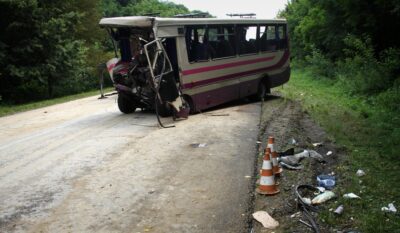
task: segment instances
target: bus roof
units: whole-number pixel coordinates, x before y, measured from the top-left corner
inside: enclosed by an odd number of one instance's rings
[[[144,27],[163,26],[177,26],[188,25],[211,24],[260,24],[277,23],[286,24],[286,19],[254,19],[250,18],[230,19],[203,18],[162,18],[158,17],[138,16],[129,16],[127,17],[121,17],[105,18],[101,19],[99,23],[101,27],[139,27],[146,28]]]

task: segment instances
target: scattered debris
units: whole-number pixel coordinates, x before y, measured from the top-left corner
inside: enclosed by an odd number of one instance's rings
[[[389,207],[382,207],[382,208],[381,210],[385,212],[389,212],[396,213],[397,211],[397,210],[394,205],[393,203],[389,203],[388,206]]]
[[[320,204],[325,202],[335,197],[335,194],[331,191],[325,191],[325,192],[317,196],[312,200],[312,204]]]
[[[334,212],[335,214],[340,215],[342,214],[344,210],[344,206],[343,205],[339,205],[341,206],[338,206]]]
[[[285,156],[294,155],[294,148],[291,148],[283,152],[278,152],[278,154],[280,157]]]
[[[320,162],[324,162],[324,159],[322,155],[317,152],[313,150],[309,150],[310,155],[308,155],[312,158],[316,159]]]
[[[255,142],[258,144],[259,144],[263,143],[260,141]]]
[[[357,169],[356,175],[359,177],[364,176],[366,174],[363,170],[359,169],[358,171]]]
[[[193,143],[195,144],[191,144],[189,145],[193,148],[202,148],[207,146],[207,144],[205,143]]]
[[[302,152],[294,155],[290,155],[278,158],[279,161],[283,161],[282,162],[291,166],[295,166],[299,165],[299,162],[304,158],[306,158],[310,156],[310,153],[306,150],[305,150]]]
[[[302,220],[300,221],[303,225],[304,224],[313,229],[315,233],[319,233],[320,231],[318,226],[315,220],[314,221],[314,216],[309,212],[311,211],[315,212],[319,209],[318,208],[309,204],[308,204],[303,201],[304,199],[301,195],[306,195],[312,192],[318,191],[318,189],[310,185],[298,185],[295,190],[295,194],[297,198],[297,202],[299,207],[302,212],[303,216],[308,220],[308,223]]]
[[[253,217],[258,221],[266,228],[270,229],[274,229],[278,227],[279,226],[279,222],[274,219],[265,211],[258,211],[254,213],[253,212]]]
[[[301,212],[296,212],[296,213],[291,215],[290,217],[292,218],[299,217],[301,216]]]
[[[332,155],[334,153],[332,151],[328,151],[326,154],[328,156]]]
[[[293,138],[292,137],[289,141],[290,144],[294,145],[298,145],[297,141]]]
[[[318,186],[323,187],[327,189],[332,189],[335,185],[336,183],[335,176],[327,175],[319,175],[318,177],[317,175]]]
[[[295,166],[299,165],[300,159],[294,156],[284,156],[286,157],[281,157],[277,159],[279,160],[277,161],[282,162],[291,166]]]
[[[321,193],[324,192],[325,192],[326,188],[322,187],[316,187]]]
[[[303,197],[302,200],[305,204],[311,205],[312,203],[311,199],[306,197]]]
[[[310,154],[308,150],[304,150],[303,152],[296,154],[293,156],[299,159],[307,158],[310,157]]]
[[[279,163],[282,167],[293,170],[300,170],[304,168],[302,165],[298,166],[292,166],[281,161]]]
[[[348,194],[344,194],[343,197],[347,199],[357,199],[355,198],[362,199],[360,197],[353,193],[346,193]]]
[[[245,178],[250,179],[251,177],[252,176],[246,175]]]
[[[322,146],[324,144],[321,142],[317,142],[319,143],[312,143],[313,146],[316,147]]]

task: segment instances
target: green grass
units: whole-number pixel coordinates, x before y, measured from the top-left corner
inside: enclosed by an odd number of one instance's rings
[[[99,90],[94,90],[96,91],[91,91],[78,94],[71,95],[58,98],[29,103],[25,104],[17,105],[0,105],[0,117],[3,116],[14,114],[20,112],[31,110],[44,107],[66,102],[83,98],[91,96],[99,95],[100,97]],[[113,88],[107,88],[103,91],[108,92],[109,92],[113,90]]]
[[[334,190],[338,197],[337,202],[327,203],[325,209],[320,216],[322,220],[336,229],[357,229],[363,232],[400,232],[400,218],[398,214],[384,213],[380,209],[393,201],[396,208],[400,211],[400,150],[400,114],[389,110],[383,106],[374,106],[363,98],[348,95],[341,86],[330,80],[313,78],[312,74],[304,70],[294,69],[289,83],[280,91],[287,98],[301,102],[302,106],[327,132],[330,138],[340,147],[345,149],[346,157],[341,159],[335,170],[339,179],[338,185]],[[336,207],[340,204],[344,204],[344,215],[336,216],[327,209]],[[360,196],[362,200],[346,200],[342,198],[343,194],[352,192]],[[355,174],[358,169],[363,169],[367,174],[363,177],[357,177]]]

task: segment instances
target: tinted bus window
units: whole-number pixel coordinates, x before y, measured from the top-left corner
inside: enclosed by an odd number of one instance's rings
[[[287,28],[283,25],[279,25],[278,28],[279,45],[279,49],[285,49],[287,46],[286,29]]]
[[[257,38],[257,26],[250,26],[238,25],[237,28],[237,33],[239,52],[240,55],[247,54],[257,53],[258,52],[256,40]]]
[[[268,51],[267,46],[267,27],[265,26],[260,26],[259,33],[259,38],[258,42],[259,48],[261,51]]]
[[[268,25],[267,28],[267,51],[273,51],[279,49],[276,47],[278,47],[277,43],[276,26],[274,25]]]
[[[206,26],[204,25],[200,25],[198,26],[190,26],[186,27],[185,37],[186,43],[187,51],[189,62],[201,61],[205,61],[211,58],[211,54],[212,52],[208,42],[208,40],[206,36]]]
[[[228,57],[236,55],[235,46],[235,40],[234,27],[233,25],[221,26],[209,25],[208,28],[208,37],[210,46],[212,49],[212,57],[215,58],[219,58]]]

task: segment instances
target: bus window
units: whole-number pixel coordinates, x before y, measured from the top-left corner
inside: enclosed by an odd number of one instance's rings
[[[187,51],[189,62],[205,61],[209,60],[210,57],[212,57],[212,52],[208,42],[208,40],[206,36],[206,26],[204,25],[201,25],[197,26],[187,26],[186,29],[185,36]]]
[[[267,26],[267,51],[273,51],[277,50],[277,43],[276,26],[274,25],[271,25]]]
[[[258,52],[256,40],[257,38],[257,26],[252,26],[238,25],[236,34],[238,39],[239,55],[248,54],[256,53]]]
[[[287,48],[286,30],[286,27],[283,25],[279,25],[278,28],[279,44],[279,49],[283,49]]]
[[[267,51],[267,27],[265,26],[260,26],[259,33],[259,38],[258,42],[259,48],[261,51]]]
[[[219,58],[235,56],[236,55],[235,46],[235,40],[234,27],[233,25],[219,26],[209,25],[208,28],[208,36],[209,44],[211,47],[213,58]]]

